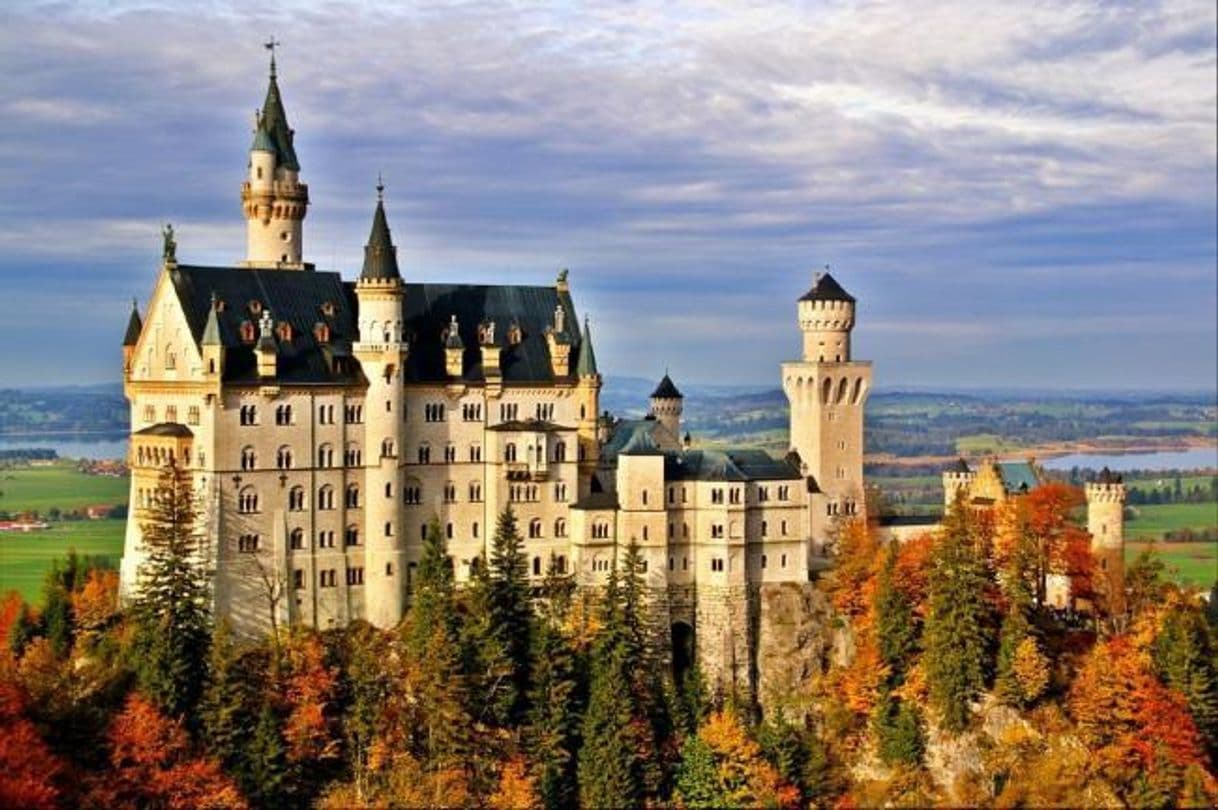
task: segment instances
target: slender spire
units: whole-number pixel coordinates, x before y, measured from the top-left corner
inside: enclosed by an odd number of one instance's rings
[[[138,342],[142,329],[142,321],[139,312],[137,299],[132,298],[132,307],[122,346],[135,346]]]
[[[277,81],[277,73],[275,59],[275,48],[281,44],[273,38],[263,45],[271,52],[271,65],[267,92],[262,111],[260,123],[274,145],[279,167],[294,171],[299,171],[299,165],[293,143],[293,132],[288,124],[280,90]]]
[[[593,376],[598,374],[597,366],[593,348],[589,320],[585,317],[584,327],[577,360],[576,369],[577,376]]]
[[[393,244],[384,208],[384,183],[378,174],[377,195],[377,203],[368,243],[365,248],[365,257],[360,279],[365,280],[389,280],[401,278],[396,257],[396,249]]]
[[[201,345],[205,346],[214,345],[218,346],[222,344],[218,322],[217,307],[217,296],[213,290],[210,299],[209,312],[201,340]]]

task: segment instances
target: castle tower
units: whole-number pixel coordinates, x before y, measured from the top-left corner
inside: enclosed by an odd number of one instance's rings
[[[651,412],[671,436],[673,440],[672,446],[661,448],[667,450],[679,450],[681,446],[681,417],[683,409],[683,396],[666,372],[656,389],[652,393],[650,399],[650,406]]]
[[[851,332],[855,322],[855,299],[828,274],[816,274],[812,288],[798,300],[798,321],[802,334],[803,360],[782,364],[783,387],[790,404],[790,447],[798,454],[804,474],[813,477],[821,495],[813,499],[812,530],[814,544],[823,543],[826,520],[841,515],[865,514],[863,470],[863,429],[864,407],[870,389],[871,362],[851,359]]]
[[[402,336],[402,299],[404,288],[383,206],[383,185],[377,182],[378,199],[361,274],[357,283],[359,339],[352,348],[367,377],[365,443],[366,524],[367,528],[365,598],[367,620],[378,627],[391,627],[403,616],[405,595],[405,552],[399,505],[401,498],[401,477],[399,463],[404,390],[402,376],[408,348]]]
[[[580,337],[575,367],[576,389],[579,405],[578,439],[579,443],[579,498],[588,495],[592,477],[600,458],[600,447],[602,440],[599,419],[599,394],[602,384],[596,361],[589,322],[586,317]],[[567,283],[564,277],[561,283]]]
[[[130,375],[135,351],[141,335],[143,326],[141,317],[139,313],[137,300],[132,298],[132,308],[122,345],[124,369],[124,375]]]
[[[963,493],[967,496],[972,485],[977,476],[976,471],[972,470],[963,458],[959,459],[942,473],[942,481],[945,513],[952,508],[957,498]]]
[[[1124,610],[1124,509],[1126,492],[1121,476],[1113,473],[1105,466],[1095,481],[1085,484],[1087,508],[1088,529],[1091,535],[1091,549],[1098,562],[1099,568],[1106,586],[1110,613],[1118,613]]]
[[[303,261],[302,226],[308,204],[308,187],[299,181],[299,165],[294,148],[294,131],[288,125],[277,80],[273,43],[267,46],[272,49],[268,90],[262,109],[256,116],[253,142],[250,149],[247,178],[241,189],[242,209],[247,222],[247,253],[243,266],[254,268],[311,269]]]

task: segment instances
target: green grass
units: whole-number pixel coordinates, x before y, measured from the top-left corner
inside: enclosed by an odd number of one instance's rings
[[[1014,451],[1020,449],[1021,445],[996,434],[974,434],[976,435],[961,436],[956,441],[956,452],[962,455],[999,454]]]
[[[1154,543],[1157,556],[1165,563],[1169,577],[1181,585],[1192,586],[1209,589],[1218,578],[1218,543]],[[1127,564],[1131,563],[1148,544],[1140,543],[1128,543],[1125,552]]]
[[[32,604],[41,600],[41,586],[44,575],[55,559],[64,558],[72,547],[82,556],[106,557],[116,569],[122,552],[126,520],[107,520],[60,522],[47,531],[23,533],[0,533],[0,595],[14,589]]]
[[[54,506],[64,511],[102,504],[113,505],[126,503],[129,495],[129,477],[120,478],[88,475],[77,471],[71,463],[58,463],[50,466],[28,467],[0,470],[0,510],[15,513],[28,510],[36,510],[44,513]]]
[[[1165,532],[1182,529],[1204,529],[1218,526],[1218,502],[1172,504],[1148,505],[1129,507],[1135,516],[1126,522],[1126,535],[1131,539],[1161,538]]]

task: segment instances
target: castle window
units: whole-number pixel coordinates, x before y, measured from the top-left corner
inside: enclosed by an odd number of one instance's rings
[[[295,569],[293,572],[293,588],[299,590],[305,589],[305,579],[304,577],[305,573],[303,569]]]
[[[445,420],[445,407],[443,403],[429,403],[425,405],[425,422],[441,422]]]
[[[303,550],[305,547],[303,530],[299,528],[294,528],[289,535],[289,541],[290,549],[295,550]]]
[[[565,482],[556,482],[554,486],[554,501],[560,503],[566,502],[567,498],[567,486]]]
[[[280,341],[290,343],[293,338],[293,331],[290,323],[285,321],[279,323],[277,327],[277,333]],[[288,234],[284,234],[285,238]]]
[[[198,406],[188,406],[187,419],[189,425],[198,425],[200,421],[200,411]]]
[[[711,527],[711,538],[720,539],[724,537],[724,528],[722,524],[715,523]]]
[[[479,538],[479,524],[476,520],[474,523],[473,521],[471,528],[472,536],[475,540]]]
[[[404,489],[404,502],[407,504],[417,504],[421,503],[422,487],[416,483],[414,484],[408,484]]]
[[[532,562],[532,566],[533,576],[540,576],[542,572],[542,568],[541,559],[539,556],[535,556]]]
[[[328,325],[319,322],[314,325],[314,336],[317,342],[323,344],[328,343],[330,339],[330,329]]]
[[[724,562],[722,558],[715,557],[711,559],[711,572],[720,572],[724,571]]]
[[[252,344],[255,340],[257,336],[257,331],[253,322],[249,320],[243,320],[239,327],[239,332],[241,341],[246,344]]]
[[[318,534],[318,548],[334,548],[335,544],[335,533],[332,529],[327,531],[320,531]]]
[[[682,538],[688,540],[690,535],[689,525],[687,523],[683,523],[682,528]]]
[[[445,503],[455,503],[457,499],[455,482],[446,482],[443,489],[443,498]]]
[[[243,534],[238,539],[238,551],[242,553],[253,553],[258,551],[260,538],[258,534]]]
[[[760,502],[768,502],[769,498],[769,488],[764,486],[758,488],[757,493],[759,503]]]
[[[242,514],[250,514],[258,512],[259,502],[259,498],[257,492],[251,487],[246,487],[240,491],[238,498],[238,512]]]
[[[328,485],[324,485],[318,490],[317,505],[318,510],[326,511],[334,509],[334,490],[332,486]]]
[[[462,415],[463,421],[472,422],[481,421],[482,417],[482,407],[481,403],[464,403],[462,406]]]
[[[667,501],[670,505],[675,503],[675,488],[670,486],[667,490]]]
[[[357,444],[351,442],[347,447],[344,454],[344,466],[353,467],[362,465],[362,453]]]
[[[781,535],[784,537],[788,535],[788,524],[785,519],[781,521],[780,527],[781,531]]]
[[[554,461],[557,463],[562,463],[566,461],[566,444],[562,440],[556,443],[554,451]]]
[[[324,588],[335,587],[337,583],[336,573],[336,569],[326,569],[319,571],[319,587]]]
[[[359,528],[353,525],[347,527],[344,534],[344,542],[347,547],[360,546]]]
[[[475,503],[481,502],[482,498],[482,485],[478,482],[471,482],[469,485],[469,501]]]
[[[172,423],[177,422],[177,410],[176,406],[171,405],[166,407],[165,412],[165,421]]]
[[[277,468],[282,470],[291,469],[293,465],[293,461],[292,452],[288,446],[278,448],[276,458]]]
[[[683,571],[688,570],[688,559],[687,557],[683,557],[682,562],[682,569]]]
[[[417,448],[417,460],[419,464],[426,464],[430,462],[430,447],[425,442]]]
[[[165,368],[168,370],[172,370],[176,368],[176,354],[171,346],[166,346],[165,351]]]
[[[384,537],[393,537],[393,528],[391,522],[386,522],[384,525]]]
[[[240,463],[241,469],[247,471],[255,469],[256,465],[256,454],[253,446],[245,446],[241,452],[241,459]]]
[[[592,526],[592,537],[595,539],[607,539],[609,536],[609,531],[610,527],[607,523],[598,521]]]
[[[345,405],[344,412],[344,416],[346,424],[358,424],[363,422],[362,413],[362,405],[354,404]]]
[[[553,403],[537,403],[535,409],[535,414],[537,419],[543,421],[548,421],[553,418],[554,408]]]
[[[345,495],[345,506],[349,509],[359,508],[360,504],[360,494],[358,485],[352,484],[346,488]]]
[[[384,496],[387,498],[393,498],[393,487],[392,482],[386,482],[384,488]]]
[[[500,422],[512,421],[516,421],[518,413],[518,403],[500,403]]]
[[[517,449],[515,443],[509,442],[505,448],[505,461],[510,462],[515,462],[517,459]]]
[[[675,557],[670,556],[668,560],[668,571],[675,571]]]
[[[280,404],[276,409],[275,424],[278,426],[286,426],[292,424],[292,405]]]
[[[763,538],[768,536],[768,522],[764,520],[761,523],[761,535]]]
[[[760,567],[764,570],[767,566],[767,555],[763,554],[760,557]]]
[[[648,503],[648,494],[647,490],[641,490],[641,499],[642,505],[646,506]]]
[[[469,449],[469,462],[480,463],[482,459],[482,450],[481,446],[477,444],[472,444]]]
[[[445,463],[455,463],[456,461],[457,451],[456,446],[450,443],[445,446]]]
[[[391,458],[396,457],[396,450],[394,440],[387,438],[383,440],[381,448],[381,454],[382,458]]]
[[[143,411],[143,421],[148,423],[155,421],[155,407],[151,405],[145,405]]]
[[[723,489],[719,488],[714,488],[711,493],[711,498],[712,504],[722,504],[724,501]]]
[[[347,584],[350,586],[364,585],[364,567],[353,567],[347,569]]]
[[[318,467],[323,468],[329,468],[333,466],[334,456],[333,446],[327,444],[323,444],[318,449]]]
[[[239,423],[243,426],[252,426],[257,424],[257,408],[253,405],[245,405],[240,408],[239,415]]]
[[[305,496],[303,487],[297,486],[293,486],[289,492],[289,511],[303,511],[305,502]]]
[[[530,521],[528,533],[530,539],[537,539],[542,537],[542,523],[539,518],[535,518]]]
[[[567,535],[567,527],[566,520],[562,518],[555,519],[554,530],[554,536],[557,538],[565,538]]]
[[[781,501],[785,501],[789,500],[789,486],[784,485],[778,488],[778,499]]]
[[[642,538],[644,542],[649,541],[649,534],[648,527],[644,526],[642,529]]]
[[[320,310],[324,317],[331,318],[336,314],[336,307],[334,303],[330,301],[326,301],[321,305]]]
[[[780,559],[780,564],[782,568],[787,568],[787,554],[783,553]]]

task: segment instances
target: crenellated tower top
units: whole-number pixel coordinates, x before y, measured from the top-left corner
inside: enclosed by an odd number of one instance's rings
[[[850,362],[850,334],[855,322],[855,299],[827,272],[814,274],[812,288],[798,300],[798,312],[799,325],[803,335],[803,362]]]

